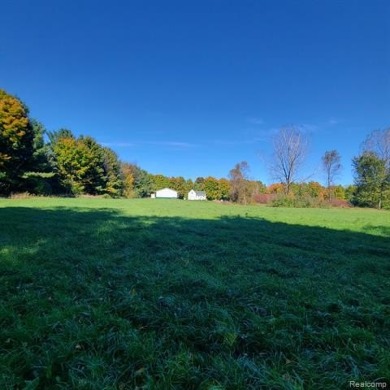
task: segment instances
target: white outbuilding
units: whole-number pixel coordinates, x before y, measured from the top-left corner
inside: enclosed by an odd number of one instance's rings
[[[188,200],[207,200],[206,194],[205,191],[196,191],[192,189],[188,194]]]
[[[177,199],[178,197],[178,192],[169,188],[163,188],[163,189],[156,191],[155,197],[158,198],[173,198]]]

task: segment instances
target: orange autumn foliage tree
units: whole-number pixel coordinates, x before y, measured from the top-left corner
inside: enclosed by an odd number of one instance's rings
[[[27,166],[34,152],[34,130],[28,115],[28,108],[17,98],[0,89],[0,193],[8,193],[12,188],[16,188],[21,181],[21,177]]]

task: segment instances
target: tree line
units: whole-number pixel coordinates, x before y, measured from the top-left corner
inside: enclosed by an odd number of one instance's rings
[[[223,200],[246,204],[251,202],[268,203],[287,206],[307,206],[340,200],[349,201],[358,206],[377,207],[390,207],[390,129],[372,131],[363,143],[362,152],[352,160],[355,176],[355,184],[345,187],[334,184],[341,167],[341,157],[337,150],[326,151],[322,157],[322,164],[326,183],[325,187],[314,181],[301,180],[298,176],[306,155],[307,141],[303,131],[296,127],[291,126],[281,129],[273,140],[273,155],[269,170],[277,183],[267,186],[260,181],[251,180],[249,176],[250,166],[244,161],[237,163],[229,172],[227,178],[199,177],[194,181],[180,177],[168,177],[161,174],[153,175],[135,164],[121,161],[113,150],[100,144],[90,136],[75,136],[70,129],[61,129],[51,132],[47,131],[42,123],[30,117],[28,107],[18,98],[0,89],[0,195],[9,197],[12,193],[25,192],[40,195],[64,195],[68,196],[91,195],[132,198],[137,197],[147,197],[158,189],[169,187],[177,191],[180,198],[185,198],[191,189],[205,191],[209,200]]]
[[[352,165],[354,172],[354,185],[347,187],[346,195],[347,199],[351,204],[363,207],[390,208],[390,128],[371,131],[361,145],[361,153],[353,158]],[[290,126],[279,131],[274,138],[273,147],[274,154],[271,166],[271,172],[283,185],[285,196],[284,200],[288,203],[294,197],[290,195],[290,191],[297,179],[299,170],[304,162],[308,142],[303,131],[298,128]],[[322,157],[322,167],[326,179],[327,197],[330,202],[333,196],[337,196],[335,192],[335,180],[342,167],[340,162],[341,156],[337,150],[325,151]]]

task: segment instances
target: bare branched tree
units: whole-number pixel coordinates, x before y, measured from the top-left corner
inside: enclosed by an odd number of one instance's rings
[[[273,143],[273,147],[274,151],[273,160],[271,167],[271,173],[274,178],[275,179],[283,183],[285,188],[285,194],[289,194],[291,185],[297,178],[298,171],[301,167],[306,156],[308,142],[306,137],[302,130],[293,126],[280,129],[274,138]]]
[[[342,167],[341,162],[341,157],[337,150],[332,150],[330,151],[326,151],[322,159],[323,170],[324,170],[326,177],[328,196],[329,202],[332,197],[332,187],[334,184],[335,177],[338,175]]]
[[[250,169],[248,164],[245,160],[241,162],[236,164],[233,169],[230,170],[229,175],[231,190],[230,196],[232,201],[245,204],[249,201],[247,192],[247,188],[248,174]]]
[[[387,168],[390,169],[390,127],[382,130],[375,130],[370,133],[366,139],[363,144],[363,152],[368,152],[375,153],[378,157],[384,161]]]

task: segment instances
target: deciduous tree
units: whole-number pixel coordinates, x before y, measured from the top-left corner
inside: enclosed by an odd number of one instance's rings
[[[170,178],[161,174],[156,174],[158,175],[153,175],[151,176],[153,185],[153,191],[156,191],[164,188],[169,187],[170,183]]]
[[[297,179],[297,175],[306,155],[308,141],[302,130],[296,127],[291,126],[280,129],[273,140],[273,160],[271,166],[271,173],[273,177],[284,184],[285,190],[285,194],[289,195],[291,184]]]
[[[229,180],[225,179],[226,178],[223,178],[219,179],[219,199],[222,200],[230,200],[230,197],[231,189]]]
[[[133,198],[136,196],[134,186],[134,172],[133,165],[128,163],[122,163],[121,166],[121,175],[123,186],[123,196],[127,198]]]
[[[205,181],[204,177],[198,177],[195,179],[194,186],[194,190],[200,191],[204,191],[204,181]]]
[[[332,150],[330,151],[326,151],[322,158],[322,164],[326,177],[326,181],[329,201],[331,201],[332,195],[332,187],[334,183],[335,178],[340,171],[342,166],[340,165],[341,157],[337,150]]]
[[[6,194],[20,187],[23,173],[28,169],[28,164],[34,152],[34,130],[29,115],[28,108],[17,98],[9,94],[5,90],[0,90],[0,193]]]
[[[209,176],[204,179],[203,186],[205,192],[208,200],[217,200],[221,199],[220,184],[218,180],[216,178]]]
[[[186,181],[183,177],[179,176],[181,177],[171,177],[169,181],[169,187],[177,191],[179,200],[180,199],[183,199],[187,194],[187,188]]]
[[[390,180],[390,176],[384,159],[380,158],[373,152],[365,152],[352,160],[355,173],[355,181],[356,189],[353,200],[356,205],[364,206],[382,208],[382,204],[389,196]]]
[[[141,169],[137,164],[123,163],[121,166],[122,178],[124,182],[124,195],[127,197],[132,197],[141,198],[150,196],[151,192],[153,192],[153,180],[152,175],[145,170]]]
[[[370,133],[366,139],[363,144],[363,152],[372,152],[376,154],[380,159],[384,160],[386,168],[390,170],[390,126],[389,128],[380,130],[375,130]]]
[[[247,183],[248,179],[249,167],[248,163],[245,161],[236,164],[233,169],[230,170],[229,175],[231,190],[230,197],[232,201],[245,204],[250,201],[250,195],[248,192],[248,188]]]
[[[91,137],[87,136],[82,136],[76,139],[70,130],[61,130],[57,133],[51,133],[50,154],[53,167],[66,191],[75,195],[86,193],[87,194],[96,195],[108,193],[113,196],[117,189],[113,188],[118,185],[108,181],[115,180],[113,177],[115,170],[117,170],[114,153],[108,149],[106,150]],[[107,191],[107,184],[112,187]]]

